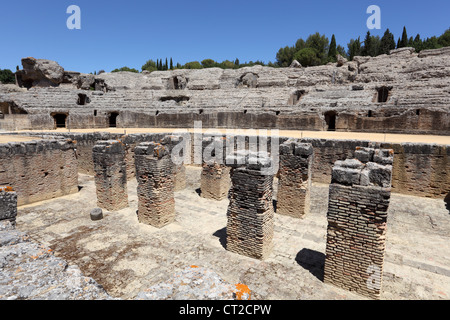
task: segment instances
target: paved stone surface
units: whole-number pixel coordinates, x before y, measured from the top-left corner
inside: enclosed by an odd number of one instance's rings
[[[135,299],[139,293],[151,287],[170,280],[175,274],[194,264],[212,270],[228,283],[234,284],[241,283],[247,285],[252,293],[252,299],[366,299],[358,295],[323,283],[323,269],[326,240],[328,185],[314,184],[311,189],[311,212],[303,220],[275,214],[274,250],[266,260],[261,261],[239,255],[226,250],[226,214],[228,200],[217,201],[201,198],[199,194],[201,167],[187,167],[186,189],[175,193],[177,215],[175,222],[161,229],[138,223],[136,212],[137,208],[136,181],[132,180],[128,182],[129,207],[115,212],[104,212],[104,219],[97,221],[90,220],[90,210],[96,207],[94,177],[80,174],[79,182],[81,189],[79,193],[18,208],[17,228],[28,233],[31,238],[52,249],[55,256],[77,265],[85,276],[94,278],[111,296],[124,299]],[[430,199],[392,194],[391,203],[388,213],[387,245],[381,299],[450,299],[450,215],[443,200]]]

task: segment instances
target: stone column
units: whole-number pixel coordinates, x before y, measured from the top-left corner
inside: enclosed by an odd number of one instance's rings
[[[136,176],[138,183],[137,191],[138,197],[138,218],[139,222],[151,225],[159,229],[175,220],[175,201],[174,196],[175,174],[175,164],[171,161],[170,146],[164,140],[160,143],[154,142],[145,142],[138,145],[135,149],[135,156]]]
[[[245,157],[245,161],[239,161],[239,155],[235,157],[235,163],[244,163],[241,165],[232,165],[231,174],[232,186],[229,193],[229,204],[227,214],[227,243],[226,247],[229,251],[261,260],[266,258],[271,253],[273,244],[274,220],[274,213],[272,200],[273,184],[273,171],[269,174],[263,172],[265,168],[271,167],[271,158],[267,155],[260,155],[257,159],[253,153],[247,153]],[[227,159],[227,164],[233,163]],[[251,159],[256,161],[252,163]]]
[[[122,142],[118,140],[109,140],[105,141],[98,141],[96,145],[93,148],[93,157],[95,177],[95,181],[97,196],[97,203],[98,207],[111,211],[116,211],[124,208],[128,206],[127,178],[126,174],[125,153],[125,148]]]
[[[311,144],[301,143],[297,140],[291,139],[280,145],[280,161],[276,213],[291,216],[297,218],[302,218],[305,214],[309,213],[310,205],[310,194],[312,174],[313,149]]]
[[[226,140],[220,137],[215,138],[211,137],[205,137],[202,142],[204,147],[202,148],[204,155],[202,164],[201,185],[200,187],[201,191],[201,197],[208,199],[218,200],[219,201],[226,198],[231,185],[230,174],[230,168],[226,166],[224,159],[225,159]]]
[[[379,299],[381,290],[384,258],[387,215],[390,200],[393,154],[393,150],[377,150],[369,148],[358,148],[355,154],[356,159],[350,159],[335,162],[332,173],[332,182],[329,188],[329,200],[327,217],[328,221],[327,235],[326,256],[323,281],[374,299]]]
[[[17,194],[12,187],[8,186],[0,186],[0,222],[5,221],[10,221],[13,226],[15,226],[17,213]]]

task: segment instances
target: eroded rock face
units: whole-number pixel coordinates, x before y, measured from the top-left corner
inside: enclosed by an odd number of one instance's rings
[[[30,57],[22,59],[23,70],[20,70],[16,73],[18,78],[19,86],[30,87],[52,87],[57,86],[63,82],[64,76],[64,70],[57,62],[49,60],[43,59],[37,59]]]

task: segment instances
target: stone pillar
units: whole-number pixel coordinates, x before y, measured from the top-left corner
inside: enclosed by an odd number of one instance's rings
[[[0,186],[0,222],[5,221],[10,221],[13,226],[15,226],[16,219],[17,213],[17,194],[12,187],[8,186]]]
[[[125,148],[122,142],[118,140],[109,140],[105,141],[98,141],[93,148],[93,157],[95,177],[95,181],[97,196],[97,206],[110,211],[116,211],[124,208],[128,206],[127,178],[126,174],[125,153]]]
[[[231,185],[230,174],[230,168],[226,166],[224,159],[225,159],[226,140],[220,137],[215,138],[211,137],[205,137],[202,142],[204,147],[202,148],[204,155],[202,165],[202,170],[200,186],[201,192],[201,197],[208,199],[221,200],[226,198]]]
[[[175,164],[171,161],[170,147],[165,140],[160,143],[154,142],[145,142],[138,145],[135,149],[135,156],[136,176],[138,183],[137,191],[138,197],[138,218],[139,222],[151,225],[159,229],[175,220],[175,201],[174,196],[175,174]]]
[[[301,143],[297,140],[291,139],[280,145],[280,155],[279,178],[278,185],[276,213],[291,216],[297,218],[302,218],[305,214],[309,213],[310,205],[310,194],[312,174],[313,149],[311,144]]]
[[[232,165],[231,174],[232,186],[229,193],[229,204],[227,214],[227,243],[226,247],[229,251],[261,260],[266,258],[271,253],[273,245],[274,219],[274,213],[272,200],[273,186],[273,171],[269,174],[264,174],[264,169],[271,166],[271,159],[267,154],[259,156],[253,165],[250,159],[256,155],[248,152],[245,157],[245,161],[239,161],[239,155],[235,156],[235,163],[244,163],[241,165]],[[233,163],[227,159],[227,165]]]
[[[329,283],[374,299],[379,299],[381,290],[384,258],[387,215],[390,200],[393,154],[393,150],[377,150],[369,148],[357,148],[355,155],[356,159],[350,159],[335,162],[332,173],[332,182],[329,188],[329,200],[327,217],[328,221],[327,235],[326,256],[324,271],[324,282]]]

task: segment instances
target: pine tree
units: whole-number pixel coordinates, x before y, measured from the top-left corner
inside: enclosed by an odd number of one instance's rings
[[[164,70],[168,70],[168,61],[167,56],[165,60]]]
[[[398,50],[401,46],[401,39],[399,38],[398,37],[397,46],[396,46]]]
[[[423,43],[421,38],[419,34],[417,34],[415,38],[413,43],[413,47],[414,47],[416,52],[420,52],[423,48]]]
[[[372,38],[370,34],[370,31],[368,31],[365,38],[364,42],[364,46],[362,50],[362,56],[369,56],[372,49],[372,44],[371,42]]]
[[[170,70],[173,70],[173,61],[171,56],[170,61]]]
[[[240,62],[238,58],[237,57],[234,63],[237,69],[238,67],[239,69]]]
[[[337,46],[335,36],[333,33],[329,47],[328,56],[328,60],[331,62],[335,62],[337,61],[336,57],[337,53]]]
[[[361,54],[361,46],[360,37],[357,38],[359,39],[353,40],[355,39],[351,39],[347,46],[348,46],[348,55],[350,60],[354,60],[352,59],[356,56],[360,56]]]
[[[395,49],[396,48],[396,44],[394,39],[394,35],[391,33],[389,29],[387,29],[381,39],[380,50],[380,54],[389,54],[391,50]]]

